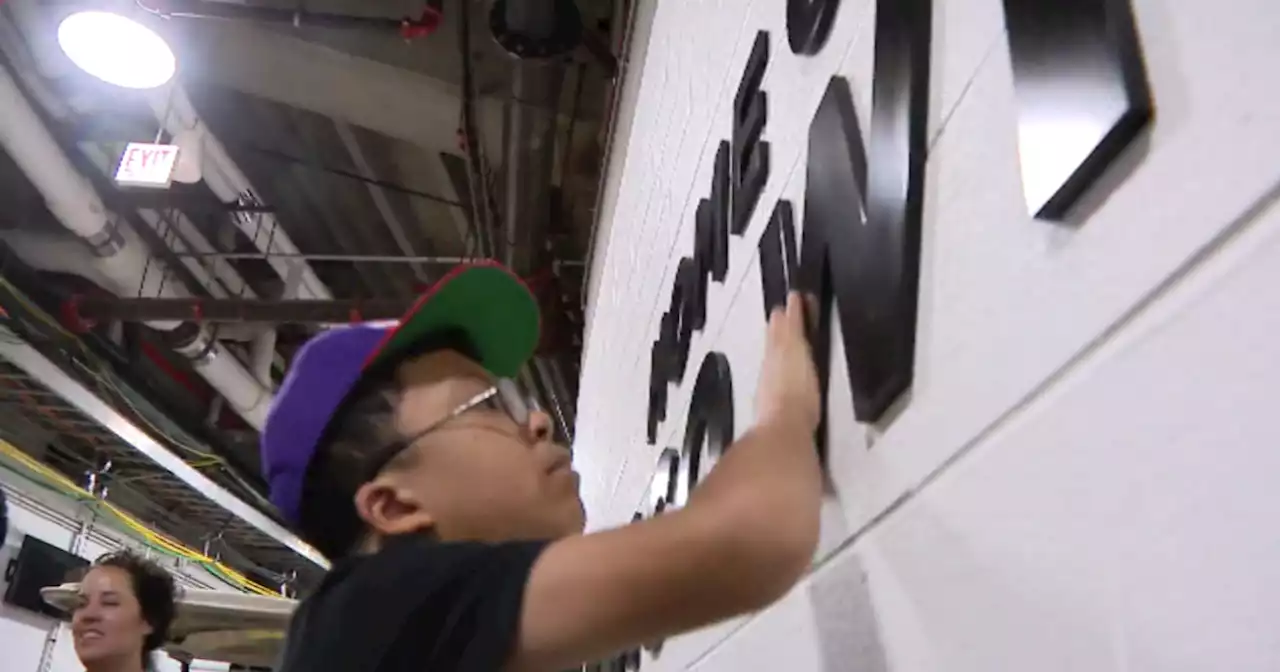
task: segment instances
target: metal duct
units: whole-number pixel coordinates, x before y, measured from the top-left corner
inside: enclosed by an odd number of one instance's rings
[[[169,274],[163,263],[156,259],[141,241],[130,235],[133,231],[118,225],[86,178],[77,171],[24,95],[7,68],[0,67],[0,143],[42,195],[50,211],[70,230],[82,239],[92,252],[92,262],[73,272],[92,277],[96,274],[105,279],[106,288],[121,294],[137,293],[140,287],[154,296],[185,298],[189,293],[175,282],[159,282]],[[262,428],[272,396],[225,348],[214,342],[202,348],[193,365],[252,427]],[[160,322],[155,326],[173,328],[176,323]],[[95,270],[86,274],[84,267]]]
[[[550,197],[558,116],[554,106],[549,110],[539,106],[512,104],[508,109],[506,153],[503,169],[505,263],[519,274],[529,275],[542,266],[541,261],[546,258],[546,231],[550,213]],[[517,61],[511,91],[514,100],[558,101],[567,70],[564,64],[557,60],[545,61]]]

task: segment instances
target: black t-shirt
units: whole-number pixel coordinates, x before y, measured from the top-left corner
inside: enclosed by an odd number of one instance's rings
[[[390,540],[379,553],[342,560],[330,571],[316,592],[303,601],[293,618],[279,672],[498,672],[514,649],[524,592],[529,573],[546,542],[517,542],[494,545],[478,543],[446,543],[415,535]]]

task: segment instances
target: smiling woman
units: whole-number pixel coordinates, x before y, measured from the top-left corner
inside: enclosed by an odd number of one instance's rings
[[[83,577],[73,614],[72,625],[75,651],[86,672],[143,672],[150,669],[150,654],[166,641],[175,616],[175,584],[168,572],[159,566],[128,551],[107,554],[98,559]]]
[[[120,15],[102,11],[85,11],[72,14],[62,21],[58,29],[58,41],[62,50],[75,65],[95,77],[111,84],[132,89],[150,89],[164,85],[172,78],[176,70],[176,58],[163,38],[146,26]]]

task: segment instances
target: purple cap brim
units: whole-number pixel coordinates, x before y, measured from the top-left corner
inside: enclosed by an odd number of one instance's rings
[[[264,473],[268,481],[271,501],[291,524],[298,521],[303,481],[310,462],[330,419],[364,374],[362,365],[386,337],[391,328],[359,324],[330,330],[311,339],[298,351],[279,391],[260,439]]]

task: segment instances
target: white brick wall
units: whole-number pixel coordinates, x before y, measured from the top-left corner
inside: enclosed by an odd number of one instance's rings
[[[1025,212],[1018,167],[1011,74],[1000,0],[935,0],[932,97],[915,387],[902,413],[871,431],[852,422],[842,367],[833,367],[831,466],[835,485],[814,574],[779,605],[756,617],[674,640],[644,669],[753,670],[1280,670],[1280,533],[1277,526],[1280,431],[1271,420],[1280,384],[1280,87],[1280,9],[1264,0],[1133,0],[1158,114],[1151,133],[1093,195],[1085,224],[1074,230],[1031,221]],[[610,223],[598,246],[575,449],[592,528],[624,523],[641,500],[661,447],[679,444],[693,376],[672,392],[657,446],[647,446],[644,435],[649,353],[680,257],[691,252],[696,200],[709,194],[715,143],[730,136],[729,106],[756,30],[771,30],[771,58],[762,88],[768,92],[773,171],[745,237],[732,237],[727,283],[709,285],[707,326],[692,339],[691,371],[710,348],[724,352],[732,363],[739,433],[748,426],[764,331],[756,243],[779,196],[803,203],[805,136],[829,76],[849,77],[864,127],[870,102],[874,0],[844,0],[828,46],[814,58],[795,57],[786,47],[782,0],[685,0],[657,4],[643,62],[633,64],[637,86],[630,137],[614,150],[602,215]]]

